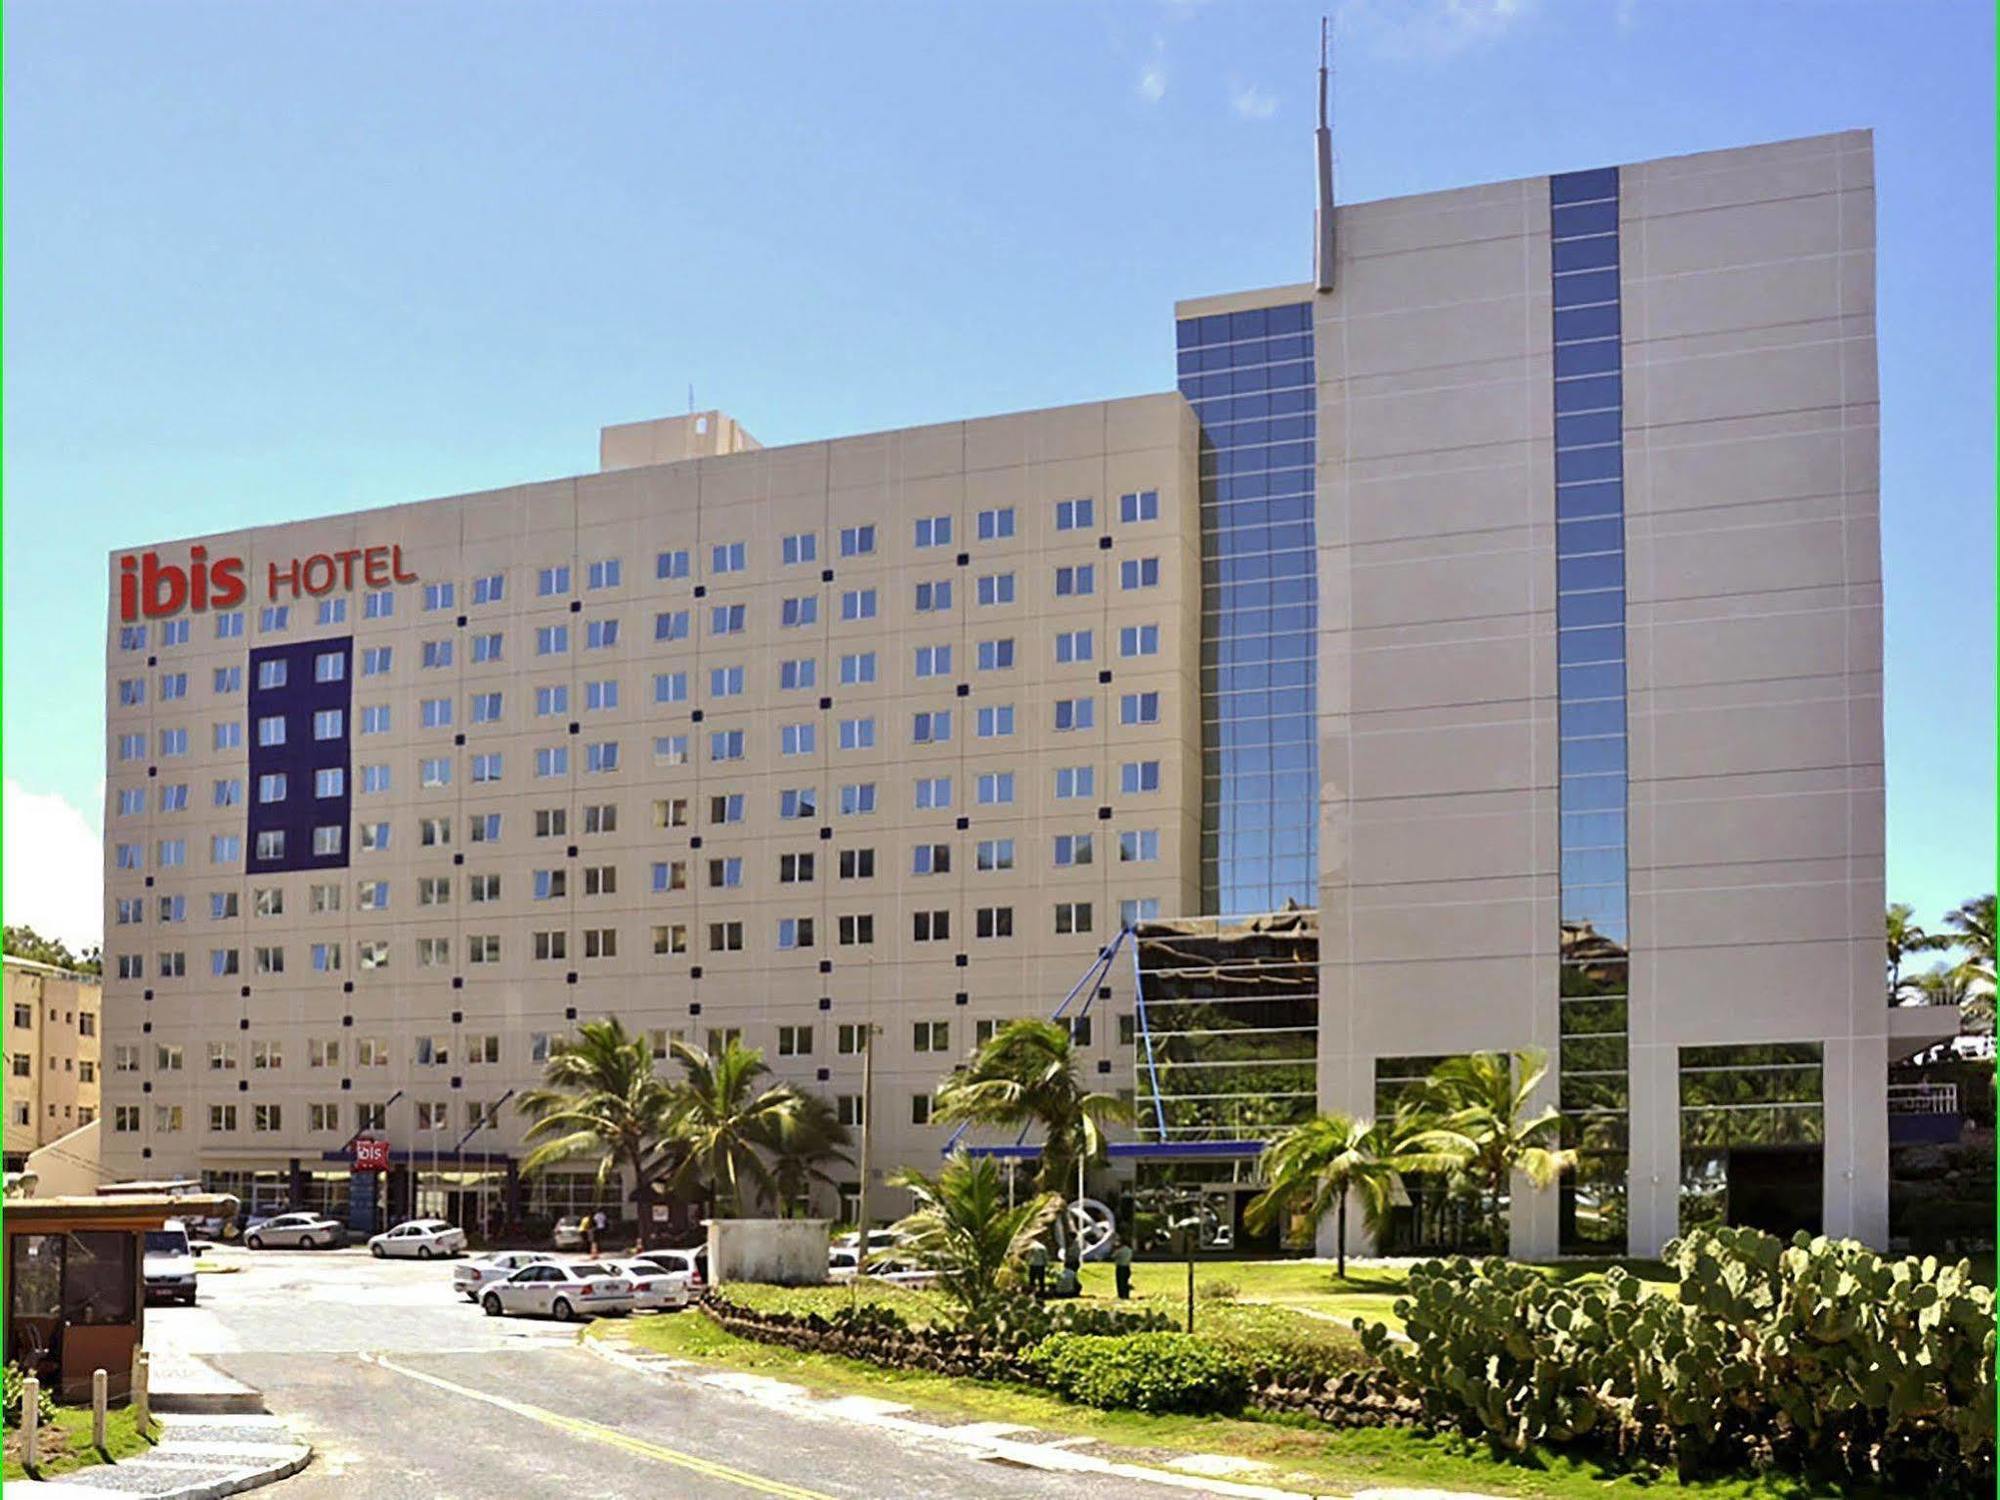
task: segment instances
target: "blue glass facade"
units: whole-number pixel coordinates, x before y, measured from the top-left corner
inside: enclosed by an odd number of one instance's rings
[[[249,770],[246,870],[250,874],[347,867],[351,800],[351,636],[260,648],[251,652],[248,706]]]
[[[1566,1251],[1621,1247],[1626,1237],[1629,1148],[1629,946],[1627,886],[1627,681],[1618,171],[1609,167],[1551,178],[1558,695],[1561,1007],[1560,1091],[1565,1143],[1580,1155],[1562,1197],[1561,1236]]]
[[[1317,905],[1316,584],[1315,525],[1316,400],[1310,302],[1181,319],[1177,325],[1179,387],[1201,423],[1200,486],[1203,580],[1201,683],[1204,749],[1201,872],[1205,911],[1223,916],[1270,911],[1293,899],[1304,907]]]

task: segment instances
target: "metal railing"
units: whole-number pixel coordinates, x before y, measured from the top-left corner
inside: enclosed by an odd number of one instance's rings
[[[1892,1115],[1956,1115],[1960,1113],[1958,1085],[1946,1083],[1890,1084],[1887,1091],[1888,1113]]]

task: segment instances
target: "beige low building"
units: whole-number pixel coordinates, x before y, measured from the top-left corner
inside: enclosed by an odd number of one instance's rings
[[[5,1043],[5,1159],[8,1172],[24,1170],[30,1153],[96,1120],[101,1098],[99,1025],[104,1005],[100,977],[9,955],[4,957]]]
[[[596,1198],[579,1173],[515,1184],[523,1128],[510,1103],[576,1021],[612,1012],[665,1045],[741,1035],[786,1078],[859,1115],[860,1036],[877,1027],[874,1151],[881,1167],[934,1164],[950,1136],[928,1118],[934,1084],[998,1020],[1071,1006],[1090,1078],[1143,1106],[1136,1155],[1239,1180],[1261,1137],[1316,1105],[1374,1113],[1444,1054],[1539,1046],[1583,1169],[1513,1218],[1522,1251],[1654,1249],[1680,1225],[1719,1217],[1885,1237],[1885,1062],[1902,1039],[1881,1000],[1882,782],[1872,143],[1860,132],[1338,208],[1334,253],[1315,282],[1182,302],[1173,393],[768,448],[722,412],[605,428],[597,473],[115,553],[107,644],[106,943],[113,1068],[104,1155],[117,1176],[194,1173],[251,1203],[346,1201],[348,1143],[363,1130],[391,1144],[390,1208],[561,1213]],[[1278,911],[1318,907],[1271,930],[1290,973],[1317,932],[1317,1016],[1289,980],[1283,1015],[1209,1058],[1201,1024],[1153,1038],[1125,950],[1078,985],[1132,922]],[[1462,1231],[1421,1183],[1396,1243],[1421,1249]],[[1243,1059],[1315,1060],[1316,1086],[1272,1090]],[[1196,925],[1191,941],[1233,952],[1223,927]]]

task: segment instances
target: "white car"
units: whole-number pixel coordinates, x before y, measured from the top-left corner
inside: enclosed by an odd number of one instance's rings
[[[666,1273],[684,1275],[692,1295],[699,1295],[706,1286],[707,1251],[705,1246],[691,1249],[669,1249],[649,1250],[631,1258],[634,1264],[648,1263]]]
[[[694,1299],[689,1276],[682,1272],[662,1270],[650,1263],[637,1261],[606,1261],[604,1265],[631,1281],[635,1312],[664,1311],[685,1308]]]
[[[386,1232],[371,1237],[367,1243],[371,1254],[378,1258],[396,1256],[422,1259],[456,1256],[465,1249],[465,1235],[463,1230],[442,1220],[429,1219],[407,1221]]]
[[[342,1222],[311,1213],[298,1212],[278,1215],[263,1221],[246,1233],[244,1244],[251,1249],[296,1247],[303,1249],[332,1248],[345,1242],[346,1229]]]
[[[145,1231],[143,1260],[143,1275],[146,1297],[178,1300],[191,1307],[197,1300],[197,1275],[193,1250],[184,1225],[179,1220],[167,1220],[160,1229]]]
[[[564,1263],[542,1260],[516,1271],[512,1276],[483,1290],[479,1304],[490,1317],[505,1314],[550,1316],[562,1322],[582,1316],[629,1313],[635,1307],[631,1281],[601,1262]]]
[[[453,1267],[453,1290],[470,1302],[477,1303],[482,1289],[505,1279],[526,1266],[551,1260],[546,1252],[530,1251],[509,1251]]]

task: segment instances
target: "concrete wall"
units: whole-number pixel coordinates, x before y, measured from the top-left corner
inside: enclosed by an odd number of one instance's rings
[[[792,1286],[823,1284],[829,1277],[829,1221],[820,1219],[723,1219],[707,1221],[709,1278],[717,1286],[732,1281],[758,1282]]]
[[[4,962],[4,995],[0,1010],[5,1026],[5,1153],[12,1160],[65,1136],[97,1118],[102,1090],[102,984],[97,977],[10,956]]]

